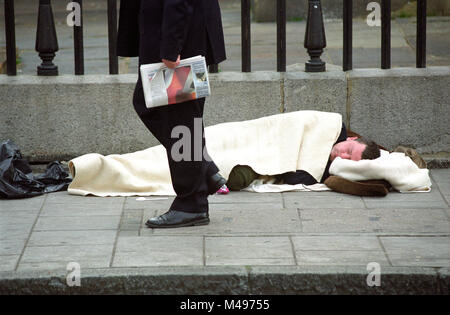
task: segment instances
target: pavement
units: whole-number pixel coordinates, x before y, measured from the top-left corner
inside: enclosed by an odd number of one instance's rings
[[[101,0],[94,0],[83,3],[83,18],[85,74],[109,73],[106,2]],[[35,47],[38,0],[16,0],[16,38],[20,61],[18,74],[36,74],[36,68],[41,62]],[[365,19],[355,17],[353,29],[354,46],[353,50],[354,68],[381,68],[381,27],[369,27]],[[241,71],[241,21],[239,0],[221,0],[222,15],[227,55],[227,60],[220,64],[220,71]],[[276,71],[276,23],[251,23],[251,41],[252,71]],[[412,18],[397,18],[392,20],[391,30],[392,38],[392,67],[416,67],[416,18]],[[427,66],[450,66],[450,17],[428,17],[427,32]],[[74,74],[73,29],[67,25],[67,1],[52,1],[59,49],[54,60],[59,69],[60,74]],[[286,33],[287,66],[299,63],[303,64],[310,59],[303,45],[306,21],[287,21]],[[343,28],[342,19],[325,19],[325,26],[327,45],[322,56],[323,60],[331,65],[342,66]],[[119,57],[119,73],[137,73],[138,58],[125,58]],[[0,55],[5,42],[3,23],[0,23]],[[0,20],[3,20],[3,4],[4,0],[0,0]]]
[[[210,225],[169,229],[149,229],[144,224],[147,218],[164,213],[174,197],[148,197],[143,202],[134,197],[86,197],[71,195],[66,192],[51,193],[28,199],[0,200],[0,294],[70,294],[74,293],[185,294],[449,294],[450,284],[450,169],[432,169],[430,173],[433,185],[431,193],[402,194],[393,191],[385,197],[359,197],[330,192],[300,192],[270,193],[232,192],[227,195],[214,195],[210,197]],[[81,286],[71,286],[67,276],[78,273]],[[377,273],[380,286],[368,286],[377,282]]]

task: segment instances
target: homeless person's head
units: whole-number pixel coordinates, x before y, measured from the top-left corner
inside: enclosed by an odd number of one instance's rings
[[[344,159],[348,159],[352,160],[357,161],[364,159],[377,159],[380,155],[380,150],[377,144],[371,140],[367,139],[363,137],[359,138],[353,137],[355,138],[349,138],[345,141],[340,142],[333,146],[330,156],[330,160],[334,160],[338,156]]]
[[[377,158],[380,157],[380,149],[377,144],[373,141],[369,139],[362,137],[359,138],[354,141],[356,141],[365,144],[366,146],[365,150],[362,153],[362,158],[360,159],[365,159],[372,160]]]

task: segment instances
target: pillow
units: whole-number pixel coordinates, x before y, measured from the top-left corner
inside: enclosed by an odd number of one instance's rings
[[[354,181],[348,180],[342,177],[338,176],[332,175],[325,180],[324,184],[328,187],[334,191],[353,195],[362,196],[386,196],[390,190],[392,186],[388,182],[384,180],[376,180]]]

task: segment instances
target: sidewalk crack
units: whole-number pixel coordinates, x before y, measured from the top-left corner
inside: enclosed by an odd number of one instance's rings
[[[285,102],[285,75],[284,73],[280,73],[281,78],[280,79],[280,99],[281,103],[280,110],[279,108],[280,113],[285,113],[287,110]]]
[[[47,199],[48,194],[45,194],[45,196],[38,213],[32,227],[25,243],[18,260],[14,269],[15,272],[17,272],[17,270],[22,259],[25,251],[31,238],[33,232],[38,220],[39,220],[40,216],[44,206]]]
[[[293,255],[295,265],[298,265],[298,262],[297,258],[294,244],[292,239],[292,235],[289,235],[290,245],[291,243],[291,248]]]
[[[381,241],[381,236],[377,235],[376,236],[376,237],[382,250],[385,255],[386,259],[391,267],[392,265],[393,267],[393,265],[384,246],[382,242]]]
[[[113,267],[112,266],[116,251],[118,240],[120,234],[121,226],[123,221],[124,215],[124,208],[127,198],[128,197],[124,197],[123,199],[122,206],[121,219],[119,220],[119,224],[117,230],[112,252],[111,259],[109,264],[109,268]]]
[[[444,202],[450,210],[450,206],[447,200],[441,190],[439,184],[435,178],[434,177],[432,172],[430,171],[429,173],[432,180],[433,180],[437,187],[439,193]],[[448,212],[444,209],[442,209],[444,213],[445,217],[447,217],[448,220],[450,220],[450,218]]]

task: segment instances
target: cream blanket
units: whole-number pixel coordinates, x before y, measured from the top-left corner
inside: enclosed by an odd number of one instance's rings
[[[382,179],[388,181],[394,188],[400,192],[429,192],[431,189],[431,182],[428,169],[421,169],[407,156],[403,153],[399,152],[390,153],[381,149],[381,155],[378,159],[356,161],[346,160],[339,157],[334,160],[331,165],[329,170],[330,174],[336,175],[346,179],[356,181],[376,179]]]
[[[205,128],[205,135],[208,152],[220,170],[221,175],[227,178],[235,165],[247,165],[253,168],[257,173],[265,175],[274,175],[301,169],[311,174],[316,180],[320,181],[327,163],[332,146],[339,136],[342,125],[342,118],[340,114],[315,111],[299,111],[270,116],[248,121],[224,123]],[[176,195],[172,187],[166,151],[164,146],[160,145],[137,152],[119,155],[115,154],[106,156],[95,153],[86,154],[69,161],[69,167],[73,180],[68,189],[69,194],[82,195],[92,194],[99,196],[123,196]]]

